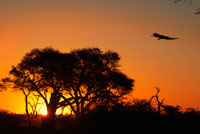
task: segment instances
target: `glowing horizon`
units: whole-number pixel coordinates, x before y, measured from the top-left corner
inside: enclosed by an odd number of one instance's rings
[[[41,1],[23,1],[25,0],[11,1],[8,0],[4,1],[0,1],[0,15],[1,19],[0,26],[0,60],[1,65],[0,78],[7,77],[12,65],[17,65],[23,57],[25,53],[29,52],[34,48],[43,48],[50,46],[63,52],[68,52],[75,48],[97,47],[104,51],[111,50],[117,52],[121,58],[120,63],[122,72],[135,80],[135,86],[131,96],[135,98],[148,99],[156,92],[154,88],[156,86],[161,88],[160,97],[165,99],[164,103],[171,105],[179,105],[183,107],[200,107],[200,90],[199,92],[200,83],[199,79],[200,73],[200,55],[199,51],[200,47],[199,43],[200,27],[198,27],[200,17],[193,14],[199,3],[200,2],[193,3],[189,5],[185,3],[175,4],[171,1],[137,0],[132,1],[110,0],[109,2],[104,0],[68,1],[62,0],[57,1],[53,0],[49,1],[45,0]],[[23,94],[19,92],[6,91],[0,93],[0,109],[6,109],[12,112],[19,113],[25,113],[25,107]],[[174,37],[178,37],[181,39],[174,41],[158,41],[150,36],[155,32]]]

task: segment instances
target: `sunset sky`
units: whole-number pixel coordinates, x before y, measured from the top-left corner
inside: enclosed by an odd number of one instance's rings
[[[189,107],[195,108],[200,107],[200,25],[200,15],[194,14],[200,3],[198,0],[194,0],[192,4],[186,3],[174,3],[173,0],[0,0],[0,78],[6,77],[12,65],[17,65],[23,57],[25,53],[29,52],[34,48],[42,48],[50,46],[63,52],[69,52],[75,48],[98,47],[104,51],[111,50],[118,52],[121,58],[120,64],[121,64],[120,70],[135,80],[135,86],[131,97],[143,99],[149,99],[156,91],[153,87],[158,86],[161,90],[160,97],[166,99],[164,103],[172,105],[179,105],[184,108]],[[8,111],[19,113],[24,113],[25,108],[23,94],[15,91],[0,92],[0,108],[10,110]],[[169,41],[161,40],[159,41],[151,36],[153,32],[180,38],[179,40]]]

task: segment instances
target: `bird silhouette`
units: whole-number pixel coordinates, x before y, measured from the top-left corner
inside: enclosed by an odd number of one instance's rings
[[[159,40],[163,39],[166,40],[171,40],[180,39],[178,38],[174,38],[163,35],[157,33],[153,33],[152,37],[154,37],[158,39]]]

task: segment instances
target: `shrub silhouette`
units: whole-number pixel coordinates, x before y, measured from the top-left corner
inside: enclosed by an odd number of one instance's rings
[[[127,133],[129,132],[145,134],[148,133],[152,134],[169,133],[180,133],[184,134],[197,131],[198,133],[200,122],[199,124],[200,119],[200,115],[198,110],[193,109],[189,109],[184,112],[180,112],[178,116],[174,116],[174,114],[170,114],[164,113],[159,115],[156,110],[149,110],[149,108],[140,110],[136,107],[141,104],[143,105],[146,100],[137,100],[136,99],[137,103],[128,104],[124,103],[119,103],[114,106],[109,108],[102,106],[97,107],[78,119],[74,115],[62,116],[63,117],[56,116],[56,123],[55,128],[47,128],[43,126],[36,126],[38,125],[28,126],[24,125],[26,122],[26,115],[18,115],[10,113],[6,111],[0,111],[0,129],[5,131],[8,133],[27,133],[50,134],[63,134],[67,133],[74,134],[78,134],[82,133],[83,134],[88,133],[86,134],[115,133]],[[38,116],[38,121],[36,119],[35,123],[36,123],[40,120]],[[170,107],[177,108],[172,106],[168,105],[166,106]]]

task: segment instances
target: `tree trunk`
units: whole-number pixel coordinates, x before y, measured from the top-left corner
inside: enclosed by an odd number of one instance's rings
[[[29,116],[28,105],[28,96],[25,96],[25,108],[26,114],[29,120],[30,114]]]
[[[47,105],[47,115],[45,119],[43,120],[42,125],[43,127],[48,128],[54,128],[55,122],[55,118],[56,118],[55,114],[57,109],[57,107],[56,107],[50,103],[50,104]]]
[[[60,98],[59,94],[55,92],[53,93],[51,93],[51,97],[49,103],[48,105],[47,103],[47,116],[45,124],[46,122],[46,125],[44,126],[51,128],[53,128],[55,123],[56,113],[57,108]]]
[[[51,104],[48,104],[47,107],[47,118],[54,120],[55,119],[55,115],[56,113],[57,107]]]

